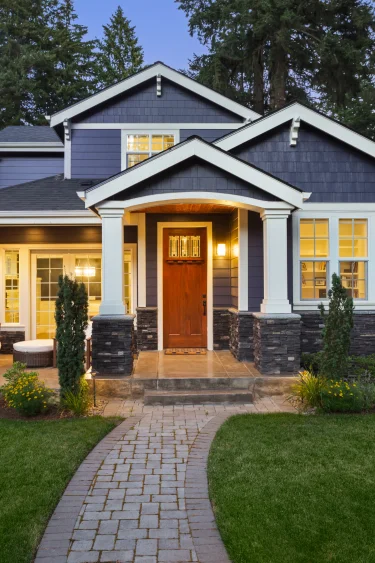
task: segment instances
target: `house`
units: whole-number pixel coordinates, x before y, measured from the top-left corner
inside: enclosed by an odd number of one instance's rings
[[[93,367],[100,373],[128,374],[132,366],[132,346],[134,329],[138,350],[159,350],[176,347],[230,349],[237,359],[253,359],[262,373],[295,372],[299,367],[300,353],[318,350],[321,328],[318,305],[326,301],[332,273],[338,272],[355,303],[355,324],[352,349],[354,353],[373,352],[375,340],[375,165],[375,143],[343,125],[297,102],[264,117],[179,73],[159,61],[143,71],[47,118],[51,127],[9,127],[0,132],[0,308],[2,351],[11,352],[13,342],[33,338],[48,338],[54,335],[54,308],[59,274],[71,272],[86,284],[93,327]]]

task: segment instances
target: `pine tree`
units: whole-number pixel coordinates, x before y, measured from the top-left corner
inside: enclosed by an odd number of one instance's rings
[[[329,303],[328,313],[327,315],[323,303],[319,307],[320,312],[324,322],[324,328],[322,333],[323,339],[323,349],[321,354],[320,367],[322,374],[331,379],[339,379],[347,376],[349,364],[349,355],[351,335],[351,331],[353,327],[353,312],[354,310],[353,299],[349,297],[346,290],[342,285],[340,277],[334,273],[332,277],[332,286],[328,293]]]
[[[80,389],[80,383],[84,370],[85,348],[85,332],[88,322],[88,298],[86,289],[83,283],[78,283],[76,280],[66,275],[60,277],[58,282],[59,288],[56,303],[55,317],[57,329],[56,331],[57,349],[57,365],[62,396],[68,391],[76,394]]]
[[[98,41],[98,45],[99,51],[97,61],[98,66],[97,73],[97,77],[100,84],[103,87],[109,86],[141,70],[144,62],[144,55],[142,47],[138,43],[138,39],[135,33],[135,28],[125,16],[122,9],[119,5],[116,11],[111,17],[109,25],[103,25],[104,34],[104,38]]]

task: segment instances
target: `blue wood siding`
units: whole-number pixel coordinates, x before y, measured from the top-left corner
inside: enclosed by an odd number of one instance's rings
[[[230,218],[230,252],[231,274],[231,282],[230,286],[231,294],[231,306],[238,309],[238,289],[239,285],[238,281],[239,273],[239,258],[233,253],[233,249],[239,244],[238,215],[238,210],[235,210],[232,214]]]
[[[9,155],[4,153],[0,154],[0,188],[11,186],[28,182],[55,175],[62,173],[64,168],[63,159],[63,152],[58,156],[55,154],[48,155],[26,154]]]
[[[121,130],[72,130],[72,171],[72,178],[102,178],[104,179],[121,171]]]
[[[229,257],[225,258],[217,257],[215,251],[218,243],[225,242],[229,249],[230,237],[230,214],[146,214],[146,300],[147,306],[157,307],[157,222],[178,222],[191,221],[212,222],[213,248],[213,307],[231,307],[230,281],[231,283],[230,261]]]
[[[231,130],[225,129],[180,129],[180,142],[184,141],[188,138],[192,136],[198,136],[208,142],[213,142],[223,136],[231,132]]]
[[[182,123],[243,123],[242,118],[207,100],[167,80],[162,77],[162,94],[159,98],[156,94],[156,83],[154,79],[120,96],[109,101],[105,104],[75,118],[74,122],[89,123]]]
[[[193,158],[189,160],[153,177],[149,180],[143,182],[116,195],[116,199],[122,199],[126,200],[136,197],[141,197],[154,194],[167,193],[199,191],[204,191],[221,193],[226,194],[234,194],[259,199],[265,201],[273,201],[277,199],[266,192],[241,180],[230,174],[208,163],[202,161],[197,158]]]
[[[248,217],[248,291],[248,305],[249,311],[256,312],[260,312],[260,305],[264,296],[263,259],[263,223],[258,213],[254,212],[249,212]]]
[[[289,125],[277,129],[245,145],[233,149],[233,154],[308,192],[313,192],[308,202],[375,202],[375,160],[324,133],[302,123],[296,148],[289,146]]]

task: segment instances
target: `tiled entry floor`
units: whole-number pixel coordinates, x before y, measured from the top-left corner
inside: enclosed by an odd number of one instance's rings
[[[234,358],[230,351],[208,351],[206,355],[202,356],[175,356],[167,355],[162,351],[142,351],[136,361],[133,376],[136,379],[158,378],[162,379],[173,378],[208,378],[223,377],[227,378],[236,377],[256,377],[260,376],[253,363],[249,362],[240,362]]]

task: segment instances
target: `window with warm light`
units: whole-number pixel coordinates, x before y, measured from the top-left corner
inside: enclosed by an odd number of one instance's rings
[[[158,153],[174,146],[175,142],[175,133],[151,134],[141,134],[127,134],[126,139],[126,168],[129,168],[141,162]]]
[[[329,223],[328,219],[300,219],[300,238],[299,242],[300,250],[300,264],[301,300],[320,300],[327,297],[327,287],[329,256]]]
[[[11,250],[5,252],[5,323],[19,323],[19,252]]]
[[[75,261],[75,275],[77,280],[84,283],[88,294],[89,314],[90,318],[98,314],[99,314],[99,309],[102,297],[102,286],[101,257],[99,256],[81,255],[83,256],[76,256]]]
[[[368,227],[366,219],[339,219],[339,246],[340,268],[340,274],[343,286],[345,287],[349,295],[355,299],[367,299],[367,269],[368,247]],[[340,260],[345,257],[348,260]]]

